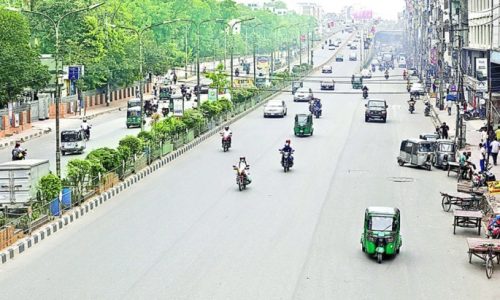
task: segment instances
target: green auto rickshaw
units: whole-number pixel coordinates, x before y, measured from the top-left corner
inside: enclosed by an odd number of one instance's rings
[[[361,239],[362,251],[377,258],[378,263],[382,262],[383,255],[395,255],[399,253],[402,245],[402,241],[400,233],[400,212],[398,208],[386,207],[370,207],[365,210],[364,225],[364,230]]]
[[[305,136],[307,135],[312,136],[314,131],[313,124],[313,119],[312,114],[296,114],[295,117],[294,132],[295,136]]]
[[[140,127],[141,125],[141,107],[134,106],[136,107],[131,107],[127,109],[127,113],[126,124],[127,128],[136,127]]]
[[[127,101],[127,108],[138,107],[142,106],[141,105],[141,101],[140,98],[134,98]]]
[[[363,85],[363,78],[361,74],[356,74],[351,77],[352,88],[355,89],[362,89]]]

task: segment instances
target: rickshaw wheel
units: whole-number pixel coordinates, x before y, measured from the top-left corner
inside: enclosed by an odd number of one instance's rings
[[[442,201],[442,207],[444,211],[449,212],[451,208],[451,198],[450,200],[449,196],[443,196]]]
[[[404,165],[404,161],[402,160],[398,160],[398,162],[399,166],[403,166]]]
[[[380,265],[382,262],[382,255],[383,254],[379,253],[377,255],[377,261]]]
[[[486,275],[489,280],[492,276],[493,272],[493,260],[492,258],[488,256],[486,260]]]

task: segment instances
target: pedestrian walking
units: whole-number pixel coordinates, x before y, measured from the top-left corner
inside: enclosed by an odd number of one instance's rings
[[[175,86],[177,82],[177,76],[175,72],[173,74],[173,82]]]
[[[496,167],[497,163],[497,160],[498,154],[500,150],[500,142],[495,138],[491,143],[491,154],[493,158],[493,163]]]
[[[479,143],[480,157],[479,166],[480,164],[480,172],[484,172],[485,168],[486,152],[486,150],[483,144],[484,143]]]
[[[435,94],[437,89],[436,83],[434,82],[433,81],[432,88],[434,94]]]
[[[448,139],[448,135],[449,127],[446,123],[447,122],[443,122],[442,126],[440,127],[441,131],[441,137],[444,139]]]

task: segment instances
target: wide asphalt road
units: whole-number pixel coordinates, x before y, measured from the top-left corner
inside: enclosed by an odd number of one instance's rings
[[[0,272],[0,284],[4,298],[75,299],[429,299],[495,299],[500,291],[499,276],[487,281],[481,262],[468,263],[465,237],[474,236],[474,231],[459,229],[456,236],[452,234],[452,214],[442,212],[438,190],[454,191],[456,182],[438,170],[427,171],[410,167],[399,167],[396,162],[400,140],[432,129],[432,123],[423,116],[423,105],[418,102],[416,115],[407,112],[405,85],[396,83],[395,74],[402,74],[397,68],[388,82],[377,77],[367,83],[373,98],[385,98],[390,106],[388,123],[364,123],[364,101],[359,93],[354,95],[348,84],[339,85],[336,93],[317,93],[324,105],[323,117],[314,121],[315,131],[312,137],[297,138],[293,136],[293,115],[307,111],[307,103],[293,103],[290,93],[279,94],[277,98],[287,100],[289,115],[283,119],[263,119],[260,108],[231,126],[234,133],[233,148],[227,153],[222,152],[219,138],[215,136],[98,209],[2,268]],[[362,231],[364,208],[375,205],[400,207],[402,215],[403,248],[397,258],[385,260],[381,265],[360,251],[359,239]],[[251,166],[252,184],[243,192],[238,191],[232,166],[240,156],[246,156]],[[296,162],[290,173],[283,173],[278,150],[286,139],[292,139]],[[349,77],[357,66],[356,62],[334,63],[334,76]],[[318,90],[319,82],[305,81],[305,86]],[[377,92],[402,92],[398,94],[373,95]],[[412,182],[398,182],[405,177]]]

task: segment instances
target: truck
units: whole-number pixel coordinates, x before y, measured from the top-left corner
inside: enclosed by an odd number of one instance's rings
[[[37,196],[37,186],[40,179],[44,176],[50,173],[49,161],[40,159],[27,159],[25,160],[21,160],[2,163],[0,165],[0,207],[19,208],[25,207],[29,205],[31,201],[36,200]]]

